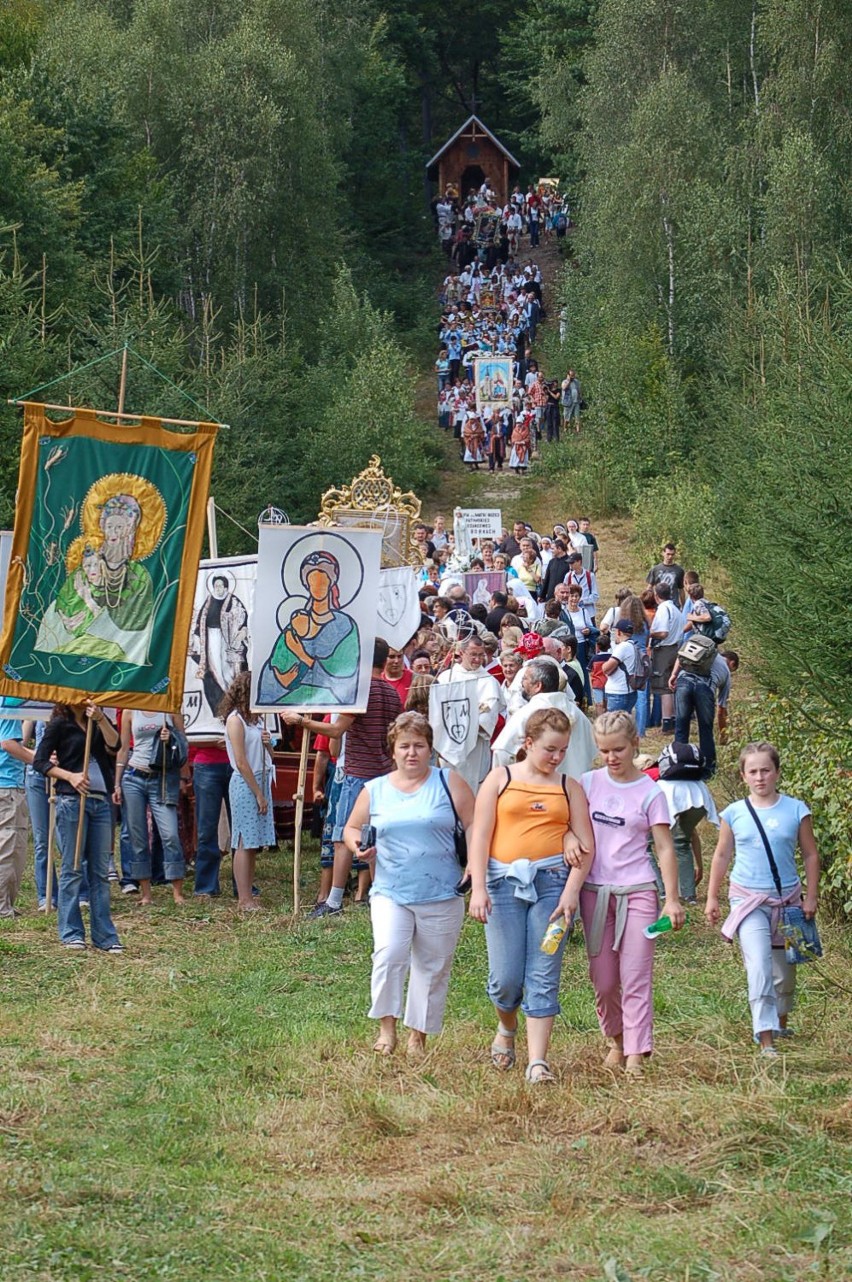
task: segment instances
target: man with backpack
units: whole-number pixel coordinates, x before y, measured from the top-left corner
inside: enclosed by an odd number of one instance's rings
[[[674,738],[679,743],[688,744],[693,713],[697,723],[701,764],[708,774],[713,774],[716,764],[716,749],[714,731],[717,691],[729,689],[731,673],[728,663],[719,653],[712,639],[699,633],[689,633],[679,651],[668,687],[674,692],[675,710]]]
[[[599,599],[599,593],[595,576],[593,572],[583,568],[583,558],[581,553],[576,551],[568,555],[569,571],[563,580],[569,589],[574,585],[580,588],[581,594],[581,604],[594,613]]]

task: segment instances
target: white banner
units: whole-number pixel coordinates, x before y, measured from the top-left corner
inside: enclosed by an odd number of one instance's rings
[[[401,650],[416,632],[423,618],[419,600],[420,577],[413,567],[403,566],[381,570],[377,607],[377,632],[395,650]]]
[[[381,531],[350,529],[331,530],[293,526],[260,526],[255,602],[249,626],[253,641],[252,708],[258,711],[365,712],[370,688],[380,582]]]
[[[182,710],[188,739],[198,741],[222,738],[225,727],[217,714],[222,699],[235,676],[251,668],[252,650],[249,622],[253,606],[258,557],[250,556],[203,560],[199,564],[189,640]]]
[[[478,698],[479,684],[475,679],[455,682],[434,682],[429,688],[429,721],[433,731],[434,750],[443,760],[455,767],[461,766],[475,749],[479,731],[479,713]]]
[[[461,509],[469,537],[476,540],[489,539],[500,541],[502,528],[502,509]]]

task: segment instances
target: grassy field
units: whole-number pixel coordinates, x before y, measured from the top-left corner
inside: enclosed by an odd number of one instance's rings
[[[84,1280],[353,1279],[524,1282],[566,1275],[586,1279],[840,1279],[852,1276],[850,1233],[850,1004],[823,976],[807,971],[788,1053],[777,1067],[763,1070],[749,1042],[743,973],[738,958],[693,915],[687,933],[658,947],[657,1052],[643,1082],[605,1071],[581,940],[568,946],[552,1060],[559,1086],[531,1090],[518,1072],[495,1074],[486,1053],[494,1022],[484,993],[485,959],[481,927],[467,921],[455,964],[445,1033],[422,1064],[375,1060],[367,1018],[370,936],[367,912],[353,908],[333,923],[291,923],[283,897],[290,852],[267,855],[259,871],[268,911],[245,922],[224,899],[205,909],[167,906],[165,888],[148,912],[114,892],[116,920],[127,950],[123,957],[61,954],[51,920],[27,915],[0,930],[2,1078],[0,1090],[0,1223],[4,1282]],[[852,955],[840,932],[828,929],[825,973],[847,985]]]

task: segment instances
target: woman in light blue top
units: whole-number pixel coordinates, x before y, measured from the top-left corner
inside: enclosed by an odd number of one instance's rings
[[[748,743],[740,755],[740,776],[749,790],[749,799],[734,802],[722,812],[719,837],[710,872],[705,913],[709,924],[716,925],[721,919],[719,893],[732,858],[729,892],[731,911],[721,928],[725,939],[738,938],[746,970],[754,1036],[764,1056],[775,1057],[774,1037],[788,1035],[787,1018],[794,1001],[796,968],[786,960],[783,938],[778,933],[779,916],[784,906],[801,907],[806,918],[812,919],[816,914],[820,863],[809,809],[804,802],[778,792],[781,762],[776,747],[768,742]],[[795,858],[797,846],[801,851],[806,875],[803,895]],[[775,867],[771,865],[765,842],[769,844]]]
[[[397,718],[387,732],[395,766],[391,773],[366,782],[344,830],[344,842],[352,852],[376,864],[370,902],[374,942],[370,1017],[380,1021],[380,1033],[374,1048],[381,1055],[391,1055],[397,1043],[397,1021],[403,1017],[403,988],[409,975],[404,1021],[409,1030],[408,1053],[415,1056],[424,1053],[427,1035],[441,1031],[452,961],[464,918],[464,900],[456,891],[463,873],[455,849],[456,816],[466,832],[472,823],[474,804],[472,792],[461,776],[450,770],[431,767],[433,732],[425,715],[408,711]],[[362,845],[362,829],[369,824],[374,830],[373,844]]]

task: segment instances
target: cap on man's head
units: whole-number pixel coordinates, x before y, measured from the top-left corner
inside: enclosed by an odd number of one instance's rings
[[[520,643],[515,650],[515,653],[523,655],[527,659],[533,658],[543,653],[544,649],[544,641],[542,637],[535,633],[527,633],[523,637]]]
[[[634,624],[628,619],[617,619],[614,625],[614,631],[630,635],[634,634]]]

